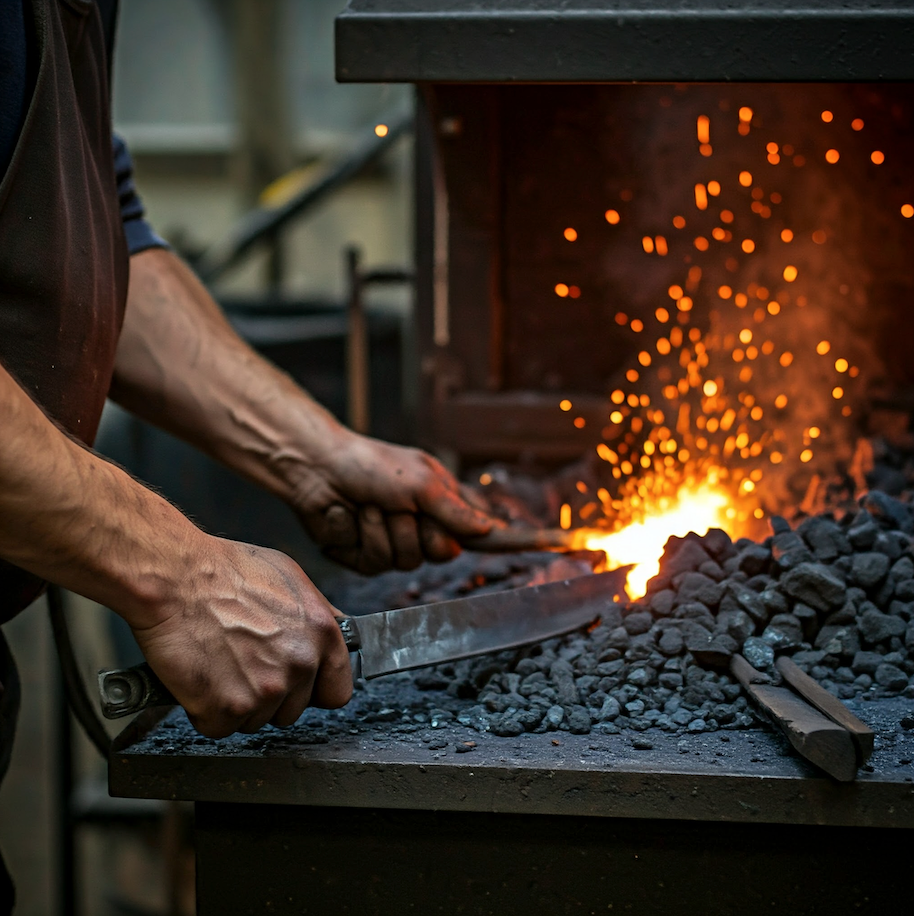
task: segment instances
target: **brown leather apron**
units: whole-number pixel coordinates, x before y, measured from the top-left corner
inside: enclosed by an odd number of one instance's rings
[[[51,419],[87,445],[93,442],[110,382],[126,298],[128,263],[113,170],[106,39],[98,9],[94,0],[30,0],[40,63],[35,88],[13,158],[0,186],[0,362]],[[11,618],[41,593],[44,582],[0,560],[0,623]]]

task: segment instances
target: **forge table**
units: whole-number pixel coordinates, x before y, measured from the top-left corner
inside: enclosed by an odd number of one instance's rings
[[[391,704],[365,722],[356,699],[347,710],[328,713],[310,710],[293,729],[213,741],[196,735],[181,710],[144,714],[118,738],[109,764],[112,795],[194,801],[199,916],[254,913],[389,916],[411,913],[522,916],[626,912],[668,916],[683,914],[899,914],[912,911],[911,854],[914,823],[914,733],[900,725],[914,705],[910,700],[851,702],[852,710],[877,731],[877,751],[853,784],[838,784],[809,768],[772,730],[751,730],[678,735],[659,732],[575,735],[560,731],[501,738],[419,712],[408,701],[409,685],[375,682],[364,692],[390,690]]]

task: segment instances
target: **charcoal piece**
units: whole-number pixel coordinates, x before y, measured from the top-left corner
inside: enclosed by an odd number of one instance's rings
[[[914,585],[914,560],[908,556],[903,556],[894,562],[891,568],[890,573],[891,578],[897,583],[904,581],[911,581]]]
[[[632,684],[625,684],[616,691],[614,695],[622,706],[638,697],[640,690]]]
[[[902,729],[909,730],[914,729],[914,716],[909,715],[902,718],[899,723]]]
[[[906,629],[905,621],[898,617],[880,612],[873,607],[863,612],[857,619],[857,627],[864,641],[873,646],[889,639],[893,636],[902,636]]]
[[[776,559],[774,563],[775,571],[781,574],[804,563],[814,562],[815,558],[812,552],[804,547],[791,550],[786,552]]]
[[[575,683],[580,696],[587,696],[597,688],[600,678],[593,675],[584,675],[575,679]]]
[[[909,506],[877,490],[871,490],[861,499],[861,504],[878,523],[884,527],[899,529],[907,534],[914,534],[914,520]]]
[[[877,684],[878,684],[886,690],[892,692],[899,692],[905,689],[908,684],[908,677],[903,670],[893,664],[883,663],[877,667],[874,677]]]
[[[686,638],[685,643],[687,648],[698,663],[704,666],[722,669],[726,669],[729,665],[730,660],[739,647],[735,639],[725,634],[713,636],[708,634],[706,638],[701,639],[695,638]]]
[[[523,678],[525,678],[535,672],[539,673],[539,668],[534,660],[528,657],[526,657],[519,660],[515,666],[514,669],[517,674]]]
[[[778,652],[797,648],[803,641],[803,631],[799,620],[793,614],[780,614],[774,616],[760,638]]]
[[[658,678],[658,682],[660,686],[669,690],[676,690],[682,686],[683,680],[682,675],[678,673],[665,671],[660,674]]]
[[[521,682],[521,674],[514,672],[505,672],[502,677],[502,686],[505,693],[515,693],[517,692]]]
[[[693,713],[686,708],[682,707],[670,715],[671,721],[677,725],[682,726],[687,726],[693,720]]]
[[[751,637],[744,642],[742,649],[742,654],[753,668],[760,670],[764,670],[774,664],[775,654],[773,647],[758,637]]]
[[[663,617],[667,616],[671,613],[676,597],[676,593],[670,589],[664,589],[652,594],[649,605],[651,612],[658,617]]]
[[[707,608],[716,608],[720,602],[723,592],[723,586],[712,579],[698,572],[686,572],[673,579],[677,589],[679,604],[695,602],[701,603]]]
[[[629,661],[642,661],[648,659],[651,655],[654,649],[653,639],[655,635],[653,631],[649,631],[630,638],[629,647],[625,653],[625,659]]]
[[[855,679],[853,683],[856,688],[862,691],[868,690],[873,685],[873,677],[867,674],[860,674]]]
[[[905,550],[909,545],[904,542],[907,538],[903,534],[899,540],[899,532],[895,531],[882,531],[878,535],[872,549],[881,552],[888,556],[890,560],[894,561],[900,558]]]
[[[826,563],[838,557],[852,552],[852,548],[843,530],[834,520],[824,516],[813,516],[802,523],[797,531],[812,551],[817,561]]]
[[[821,564],[811,563],[803,563],[790,570],[781,578],[780,585],[790,596],[822,612],[826,612],[843,604],[846,594],[845,585],[829,568]]]
[[[500,737],[515,737],[520,735],[525,731],[524,727],[518,719],[515,713],[507,713],[493,719],[490,729],[492,733]]]
[[[721,601],[720,611],[743,610],[758,625],[763,625],[767,623],[770,614],[766,607],[762,596],[740,583],[730,581],[727,585],[727,590]]]
[[[833,677],[836,682],[840,684],[851,684],[855,679],[855,675],[851,668],[845,666],[841,666],[835,670]]]
[[[851,602],[846,602],[842,607],[825,616],[822,622],[822,626],[836,626],[852,624],[856,621],[857,611]],[[870,603],[866,601],[862,607],[868,606],[875,608],[875,606]]]
[[[658,643],[659,650],[664,654],[668,656],[674,656],[678,655],[683,651],[684,645],[684,640],[681,631],[673,626],[665,630]]]
[[[827,654],[846,657],[855,655],[861,648],[858,632],[855,627],[847,625],[845,626],[823,626],[816,637],[815,646],[824,650]]]
[[[792,659],[798,666],[803,667],[807,670],[813,666],[821,663],[825,655],[822,650],[806,649],[797,652],[793,654]]]
[[[550,678],[555,688],[559,704],[563,706],[572,706],[579,703],[579,695],[574,681],[572,665],[568,662],[559,658],[550,668]]]
[[[556,730],[563,724],[565,717],[565,711],[564,707],[556,704],[548,708],[543,720],[543,724],[550,730]]]
[[[790,610],[790,603],[785,595],[778,588],[768,588],[763,591],[760,596],[763,605],[767,614],[766,619],[770,619],[770,617],[780,613],[788,613]]]
[[[631,636],[639,635],[647,632],[653,623],[653,619],[650,613],[646,611],[631,613],[624,618],[622,625],[627,633]]]
[[[627,715],[632,718],[640,716],[645,712],[645,705],[643,701],[639,699],[631,701],[625,705],[625,710]]]
[[[769,522],[772,532],[775,536],[790,533],[791,529],[789,522],[781,516],[774,515],[769,518]]]
[[[609,648],[623,650],[628,646],[630,637],[628,632],[624,627],[620,626],[611,631],[605,642]]]
[[[627,682],[637,687],[642,688],[646,687],[654,682],[656,675],[654,671],[649,667],[646,666],[642,667],[634,667],[627,677]]]
[[[773,535],[771,543],[772,556],[775,560],[779,560],[784,554],[794,550],[807,550],[806,545],[802,538],[798,533],[789,530],[786,532]]]
[[[852,670],[857,674],[861,674],[874,675],[879,665],[883,663],[884,658],[880,653],[871,651],[860,651],[855,654],[851,663]]]
[[[889,605],[894,595],[894,590],[895,582],[888,576],[880,586],[871,592],[873,602],[879,607],[883,608]]]
[[[910,624],[906,629],[904,639],[904,644],[908,650],[914,651],[914,624]]]
[[[813,608],[801,602],[797,602],[794,606],[792,613],[795,618],[799,621],[801,627],[803,640],[808,641],[812,641],[818,631],[818,614]]]
[[[691,639],[701,641],[709,638],[712,631],[706,627],[698,620],[689,618],[679,619],[672,622],[672,626],[679,630],[685,642],[687,642]]]
[[[708,730],[708,723],[703,718],[696,718],[689,723],[686,730],[691,733],[700,733]]]
[[[532,731],[538,728],[541,724],[544,718],[545,710],[540,707],[533,707],[529,709],[517,712],[515,716],[516,721],[523,727],[525,731]]]
[[[524,697],[529,697],[534,694],[539,692],[546,684],[546,677],[544,673],[537,670],[525,677],[521,683],[517,693]]]
[[[736,555],[737,552],[728,533],[719,528],[710,528],[700,540],[702,544],[715,561],[722,563],[731,557]]]
[[[455,746],[455,751],[459,754],[466,753],[470,752],[475,749],[477,743],[470,741],[463,742],[458,742]]]
[[[597,714],[597,718],[599,722],[613,721],[620,715],[621,709],[620,705],[617,699],[613,697],[607,697]]]
[[[637,737],[632,740],[632,747],[636,750],[648,751],[653,749],[654,745],[650,740],[642,737]]]
[[[619,673],[625,666],[625,660],[618,658],[614,660],[600,663],[597,667],[597,674],[602,678],[611,677]]]
[[[854,554],[850,571],[850,582],[864,589],[869,590],[881,583],[888,573],[890,565],[889,559],[884,553],[874,551]]]
[[[698,567],[698,572],[706,576],[716,582],[721,582],[726,576],[720,565],[715,560],[709,560]]]
[[[890,603],[889,608],[889,613],[906,621],[914,620],[914,602],[904,602],[896,600]]]
[[[700,565],[712,558],[695,535],[688,535],[684,538],[671,537],[664,546],[664,552],[661,561],[661,574],[671,579],[677,575],[685,572],[697,570]]]
[[[745,585],[754,591],[760,593],[774,586],[776,582],[772,577],[766,574],[760,574],[751,577],[746,580]]]
[[[855,550],[869,550],[874,544],[879,532],[879,528],[868,512],[861,512],[851,527],[847,530],[847,538]]]
[[[742,644],[745,640],[755,632],[755,623],[744,610],[740,610],[724,611],[718,615],[715,626],[715,631],[725,633],[735,639],[738,644]]]
[[[738,573],[745,576],[745,574],[740,572],[739,567],[739,554],[730,557],[721,563],[722,568],[729,579],[732,580]]]
[[[748,546],[740,549],[738,567],[743,572],[750,577],[767,572],[771,559],[771,552],[769,548],[751,542]]]
[[[583,706],[578,705],[573,706],[567,717],[568,730],[573,734],[586,734],[590,733],[592,725],[592,721],[589,713]]]

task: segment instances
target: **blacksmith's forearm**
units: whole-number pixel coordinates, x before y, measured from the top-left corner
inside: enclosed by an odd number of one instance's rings
[[[205,537],[183,514],[119,469],[67,437],[42,412],[1,366],[0,369],[0,557],[29,571],[118,610],[133,626],[144,627],[156,622],[151,609],[161,605],[180,582]]]
[[[329,413],[308,397],[288,376],[263,359],[238,337],[201,283],[176,255],[157,248],[131,258],[131,275],[125,323],[118,349],[112,398],[135,414],[181,437],[281,497],[287,498],[304,470],[327,459],[349,433]]]

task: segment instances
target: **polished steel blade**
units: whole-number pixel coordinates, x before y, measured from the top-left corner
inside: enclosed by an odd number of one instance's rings
[[[369,678],[470,657],[537,642],[584,627],[598,618],[615,597],[623,594],[628,566],[611,572],[587,575],[567,580],[350,618],[358,632],[363,677]]]

